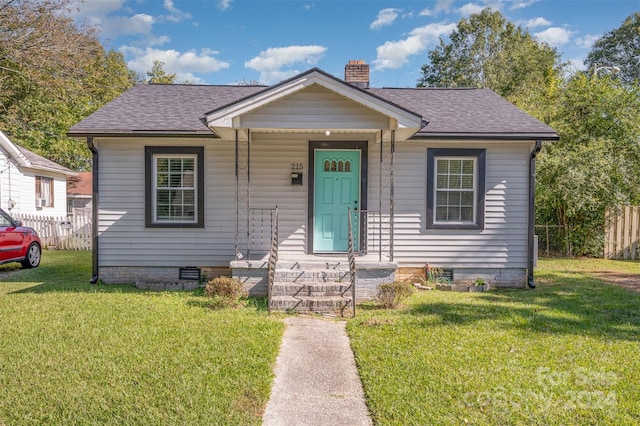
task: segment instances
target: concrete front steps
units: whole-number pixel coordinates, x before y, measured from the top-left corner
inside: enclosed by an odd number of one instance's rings
[[[349,283],[332,282],[304,282],[300,283],[288,282],[275,282],[272,291],[272,296],[270,302],[271,311],[303,312],[336,313],[344,314],[345,309],[352,310],[352,297],[351,288]]]
[[[274,283],[271,294],[270,307],[272,311],[303,312],[332,313],[344,313],[345,308],[351,309],[353,297],[351,291],[350,276],[347,263],[340,260],[318,261],[279,261],[276,268]]]
[[[350,315],[352,310],[352,301],[351,278],[346,255],[322,256],[305,255],[292,258],[281,258],[277,263],[269,308],[274,311],[327,313]],[[372,299],[376,294],[378,284],[393,281],[397,267],[396,262],[381,261],[375,256],[360,255],[356,257],[356,301],[360,302]],[[232,276],[241,281],[251,296],[267,296],[268,289],[267,266],[267,258],[255,260],[241,260],[231,261]]]

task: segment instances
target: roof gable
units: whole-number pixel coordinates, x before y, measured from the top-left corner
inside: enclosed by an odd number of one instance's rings
[[[69,169],[54,162],[12,142],[4,133],[0,131],[0,147],[7,155],[15,160],[21,168],[26,168],[71,176],[75,175],[76,173]]]
[[[360,89],[315,68],[274,86],[212,111],[206,114],[206,123],[217,133],[223,133],[227,129],[243,128],[243,118],[269,105],[284,101],[305,92],[322,92],[319,88],[324,89],[325,99],[329,93],[337,95],[370,111],[370,115],[377,115],[381,117],[386,117],[383,127],[378,126],[374,129],[407,130],[409,136],[422,127],[422,116],[406,108],[396,105],[365,90]],[[341,128],[362,128],[358,122],[341,123]],[[319,128],[327,128],[324,122]],[[334,96],[330,99],[336,101],[338,97]],[[308,124],[300,128],[309,129]]]

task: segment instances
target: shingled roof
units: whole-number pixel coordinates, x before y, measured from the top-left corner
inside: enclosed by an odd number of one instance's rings
[[[415,137],[453,137],[518,138],[557,139],[556,131],[515,106],[489,89],[457,88],[408,88],[404,89],[384,88],[382,89],[370,89],[372,93],[420,114],[429,123],[417,133]]]
[[[166,134],[175,135],[214,136],[205,123],[205,113],[229,105],[263,91],[270,90],[265,86],[166,85],[141,84],[135,86],[71,128],[69,135],[76,137],[111,135],[145,135]],[[428,124],[413,137],[440,138],[505,138],[528,139],[558,139],[554,130],[513,105],[488,89],[396,88],[373,88],[369,89],[358,89],[422,116]]]
[[[76,174],[76,173],[69,169],[63,166],[37,154],[23,147],[16,145],[16,147],[24,156],[28,160],[29,164],[24,164],[25,166],[37,168],[42,170],[46,170],[60,173],[72,176]]]

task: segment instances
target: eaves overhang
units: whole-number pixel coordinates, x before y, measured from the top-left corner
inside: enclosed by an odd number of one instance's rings
[[[206,129],[202,131],[164,130],[159,131],[155,130],[105,130],[80,131],[68,132],[66,136],[73,138],[83,138],[92,137],[96,138],[105,137],[169,137],[192,138],[219,138],[211,129]]]
[[[534,140],[551,141],[555,141],[559,140],[559,136],[554,133],[493,133],[489,132],[485,133],[459,132],[435,132],[431,133],[425,132],[418,132],[411,137],[411,140],[432,139],[479,140],[524,140],[529,141]]]

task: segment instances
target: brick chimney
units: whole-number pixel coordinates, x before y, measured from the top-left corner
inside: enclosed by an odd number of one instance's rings
[[[348,64],[345,67],[345,81],[350,84],[360,88],[369,88],[369,65],[363,60],[349,60]]]

